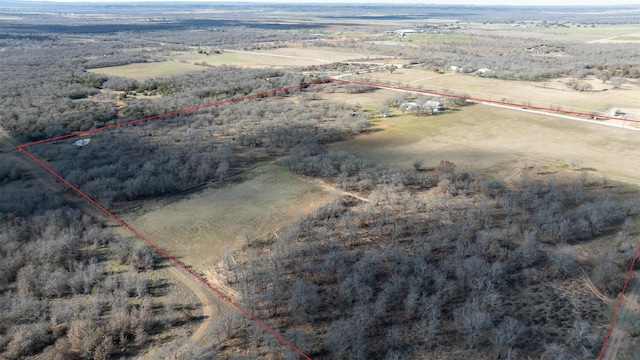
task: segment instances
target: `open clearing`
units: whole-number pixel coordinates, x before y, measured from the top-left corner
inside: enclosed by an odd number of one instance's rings
[[[238,183],[233,183],[218,189],[207,189],[168,203],[147,202],[144,214],[132,219],[123,216],[131,225],[178,259],[203,271],[207,270],[225,254],[230,253],[242,246],[241,236],[248,233],[250,237],[261,237],[276,230],[326,202],[330,194],[319,186],[289,172],[285,169],[274,165],[263,165],[248,173],[249,180]]]
[[[202,65],[218,66],[223,65],[236,66],[250,68],[279,68],[312,66],[357,59],[364,59],[376,55],[354,52],[348,49],[338,48],[330,50],[315,48],[295,48],[282,48],[266,50],[252,51],[225,50],[220,54],[214,54],[208,55],[199,53],[195,50],[191,52],[180,52],[172,54],[169,61],[142,63],[137,63],[119,66],[89,69],[89,72],[114,76],[127,77],[142,81],[149,79],[169,76],[203,69]]]
[[[599,24],[591,27],[587,25],[563,27],[561,26],[513,26],[513,24],[504,24],[500,23],[488,24],[482,24],[476,23],[470,25],[467,31],[473,34],[484,33],[491,35],[513,37],[526,37],[557,41],[559,37],[566,41],[593,43],[599,43],[616,42],[614,38],[626,36],[639,32],[640,28],[634,24]],[[601,16],[615,16],[614,12],[607,13],[605,10]]]
[[[640,144],[640,136],[637,132],[562,119],[552,118],[547,116],[479,105],[472,105],[444,114],[428,117],[419,117],[411,115],[393,117],[379,121],[377,127],[383,130],[330,146],[331,150],[348,152],[365,159],[380,160],[394,167],[410,168],[413,159],[417,157],[423,158],[425,167],[434,167],[442,160],[448,160],[457,164],[458,168],[478,172],[496,180],[515,176],[523,164],[523,159],[550,164],[568,165],[576,161],[583,167],[594,169],[600,177],[606,174],[609,178],[637,184],[640,183],[640,170],[637,166],[637,149]]]
[[[138,63],[126,65],[92,69],[86,70],[90,72],[112,76],[129,77],[141,81],[149,79],[169,76],[177,74],[181,74],[190,71],[202,70],[203,67],[192,64],[173,61],[162,61],[164,62]]]
[[[608,82],[604,84],[599,80],[592,77],[585,80],[593,86],[593,91],[580,92],[570,89],[565,83],[571,78],[563,78],[537,82],[511,81],[481,77],[473,75],[457,73],[450,73],[442,74],[427,70],[402,68],[397,70],[392,74],[388,72],[373,73],[350,78],[358,81],[367,78],[383,84],[406,86],[439,92],[451,91],[489,100],[505,100],[509,102],[546,107],[560,107],[565,110],[570,110],[586,112],[593,111],[605,111],[614,107],[639,109],[637,100],[640,96],[640,87],[636,84],[624,84],[621,89],[613,89],[612,84]]]
[[[353,50],[339,48],[330,50],[314,48],[283,48],[253,51],[225,50],[220,54],[210,54],[212,55],[201,54],[195,51],[188,53],[178,53],[170,57],[178,61],[184,61],[192,63],[200,63],[204,62],[209,65],[225,65],[256,68],[269,67],[296,67],[327,64],[326,63],[345,61],[355,59],[367,58],[370,55],[351,51]]]

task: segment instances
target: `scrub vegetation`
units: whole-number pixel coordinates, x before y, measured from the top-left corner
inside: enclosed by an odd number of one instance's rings
[[[15,145],[150,117],[145,121],[28,146],[27,151],[121,218],[314,359],[527,358],[562,359],[598,357],[638,241],[637,136],[632,123],[616,129],[520,110],[495,108],[465,101],[469,96],[582,111],[637,119],[640,70],[636,7],[601,7],[606,16],[587,7],[504,7],[396,5],[340,6],[281,4],[96,4],[8,2],[0,7],[0,359],[65,359],[150,358],[294,359],[300,356],[215,295],[206,293],[144,242],[134,238],[15,149]],[[608,359],[638,353],[638,285],[635,270],[606,353]],[[332,77],[460,95],[461,99],[411,94],[335,82],[301,86]],[[155,118],[162,114],[218,103],[212,106]],[[430,100],[443,106],[419,107]]]

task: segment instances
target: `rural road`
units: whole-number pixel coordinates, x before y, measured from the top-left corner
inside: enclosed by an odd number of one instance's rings
[[[500,104],[489,100],[473,99],[467,99],[468,102],[489,106],[497,107],[516,111],[520,111],[532,113],[569,120],[585,122],[605,126],[615,127],[630,130],[640,131],[640,122],[637,120],[619,120],[615,119],[597,120],[586,119],[582,117],[567,115],[546,111],[535,109],[531,109],[524,105],[512,105]],[[410,93],[420,95],[430,95],[447,97],[447,95],[432,93],[425,91],[405,89],[382,85],[372,84],[366,84],[366,85],[377,88],[400,92]],[[331,78],[335,80],[344,83],[350,83],[351,81],[342,78],[355,74],[342,74]],[[365,84],[357,81],[353,83]],[[632,127],[631,124],[637,125]]]
[[[627,130],[631,130],[640,131],[640,127],[628,126],[624,121],[607,119],[608,120],[592,120],[575,116],[566,115],[553,113],[548,112],[539,110],[531,109],[521,106],[512,106],[481,101],[470,100],[469,102],[477,103],[482,105],[491,106],[513,110],[527,112],[532,113],[559,118],[590,123],[605,126],[615,127],[619,128],[623,128]]]

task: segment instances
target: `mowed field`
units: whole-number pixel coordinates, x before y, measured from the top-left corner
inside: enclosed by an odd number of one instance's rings
[[[133,78],[137,80],[142,81],[149,79],[169,76],[183,73],[191,71],[202,70],[203,67],[188,63],[184,63],[175,61],[165,61],[161,62],[141,63],[128,64],[128,65],[89,69],[87,71],[99,74],[104,74],[110,76],[116,76]]]
[[[285,168],[267,164],[246,173],[247,180],[237,183],[230,183],[220,188],[205,189],[187,197],[158,202],[147,202],[142,215],[125,215],[124,219],[135,228],[173,256],[185,263],[205,271],[225,254],[230,253],[242,246],[242,236],[248,233],[250,238],[263,237],[328,201],[331,194],[314,183],[289,172]]]
[[[208,55],[199,53],[195,50],[190,52],[179,52],[171,54],[168,61],[130,64],[126,65],[91,69],[86,70],[93,73],[132,78],[141,81],[149,79],[169,76],[204,69],[202,65],[216,66],[223,65],[251,68],[287,68],[311,66],[357,59],[362,60],[372,56],[379,57],[378,55],[355,52],[344,48],[334,48],[330,50],[317,48],[301,48],[293,47],[254,51],[225,50],[221,53]]]
[[[573,25],[568,27],[554,26],[531,26],[531,23],[526,26],[514,26],[514,24],[493,23],[485,24],[474,23],[469,25],[466,31],[475,35],[485,33],[489,35],[512,37],[535,38],[543,40],[550,40],[554,41],[561,37],[564,41],[569,41],[591,43],[624,42],[624,37],[631,36],[640,32],[640,27],[636,24],[600,24],[593,26],[577,26]],[[601,16],[616,16],[616,11],[611,12],[603,12]]]
[[[407,86],[440,92],[446,90],[468,94],[473,97],[491,100],[505,100],[509,102],[548,107],[560,107],[565,110],[582,111],[601,111],[615,107],[622,108],[640,109],[638,102],[640,98],[640,84],[625,84],[619,89],[613,89],[612,83],[606,83],[594,78],[583,80],[592,84],[594,91],[580,92],[570,89],[565,83],[571,79],[563,78],[537,82],[511,81],[479,77],[474,75],[457,73],[452,72],[443,74],[421,69],[410,69],[400,68],[393,73],[383,72],[362,75],[352,78],[358,80],[369,79],[394,86]],[[640,110],[634,112],[640,114]]]
[[[425,167],[434,167],[442,160],[448,160],[457,164],[459,169],[476,172],[497,180],[504,180],[518,176],[520,168],[526,164],[571,165],[577,163],[583,168],[589,168],[592,181],[605,175],[610,179],[640,184],[640,169],[637,165],[640,142],[640,133],[634,131],[482,105],[472,105],[435,116],[418,117],[413,115],[396,116],[378,120],[375,127],[379,130],[351,140],[331,145],[330,150],[348,152],[365,159],[380,160],[393,167],[410,168],[414,158],[423,158]],[[373,98],[381,99],[387,97],[376,94]],[[362,101],[363,108],[372,106]]]
[[[347,49],[338,48],[329,50],[317,48],[294,48],[281,48],[265,50],[251,51],[225,50],[220,54],[210,54],[212,55],[201,54],[195,51],[191,52],[172,54],[171,58],[178,61],[185,61],[191,63],[200,63],[204,62],[209,65],[228,65],[253,68],[272,67],[298,67],[316,65],[365,58],[369,56],[368,54],[360,53]]]

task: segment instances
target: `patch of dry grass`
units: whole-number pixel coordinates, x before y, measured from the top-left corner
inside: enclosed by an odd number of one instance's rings
[[[367,78],[385,84],[406,86],[439,92],[452,91],[458,93],[466,93],[473,97],[492,100],[504,100],[509,102],[548,107],[560,107],[566,110],[589,112],[613,107],[638,108],[637,100],[640,96],[640,86],[632,84],[626,84],[620,89],[614,89],[611,83],[603,83],[599,80],[592,77],[584,80],[594,86],[592,91],[579,92],[571,89],[565,84],[571,78],[561,78],[538,82],[514,81],[486,78],[468,74],[454,73],[448,73],[442,74],[426,70],[405,68],[396,70],[393,74],[386,72],[381,72],[363,75],[359,79]]]
[[[129,223],[159,246],[180,260],[204,271],[224,255],[240,248],[243,244],[243,236],[247,234],[252,238],[263,237],[289,222],[323,204],[330,195],[319,186],[281,168],[274,165],[262,165],[246,175],[248,179],[238,183],[231,183],[219,189],[205,189],[182,199],[174,199],[167,203],[146,202],[144,212],[141,216],[130,215]]]
[[[137,63],[120,66],[107,67],[103,68],[98,68],[87,70],[90,72],[112,76],[117,76],[133,78],[140,81],[149,79],[169,76],[183,73],[191,71],[202,70],[203,68],[197,65],[173,61],[165,61],[163,62],[141,63]]]
[[[576,163],[595,170],[592,176],[602,177],[604,173],[610,178],[640,184],[640,169],[636,165],[636,154],[640,140],[637,132],[516,111],[479,105],[474,105],[432,117],[400,116],[381,120],[376,127],[383,129],[348,141],[331,145],[332,150],[348,152],[362,158],[382,161],[394,167],[410,168],[412,160],[417,157],[424,158],[424,167],[434,167],[442,160],[448,160],[458,164],[458,168],[479,172],[491,178],[500,179],[516,174],[524,162],[532,161],[550,164],[566,164]]]

